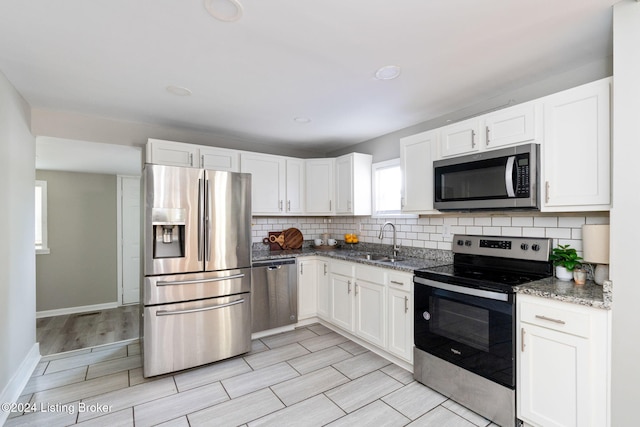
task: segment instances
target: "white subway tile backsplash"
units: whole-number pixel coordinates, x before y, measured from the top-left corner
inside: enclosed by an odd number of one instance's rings
[[[558,225],[558,218],[556,217],[534,217],[534,227],[545,227],[543,228],[557,227]]]
[[[558,220],[558,227],[566,227],[570,228],[581,227],[585,222],[586,218],[584,217],[559,217]]]
[[[509,227],[512,225],[511,222],[511,218],[509,217],[493,217],[491,225],[494,226],[505,227]]]
[[[362,242],[392,244],[392,233],[390,228],[386,228],[382,242],[378,237],[381,226],[388,220],[397,226],[397,237],[403,247],[412,247],[434,249],[451,248],[451,239],[443,238],[444,226],[448,224],[451,234],[460,234],[508,236],[541,237],[553,238],[555,246],[560,242],[567,242],[580,252],[582,248],[582,239],[581,225],[586,224],[605,224],[610,222],[607,213],[594,213],[587,216],[583,214],[552,216],[545,214],[533,214],[529,216],[507,216],[503,215],[475,216],[468,214],[411,218],[333,217],[254,217],[252,221],[252,239],[254,243],[260,242],[271,231],[278,231],[293,227],[300,228],[306,240],[311,240],[328,231],[334,238],[341,239],[344,233],[356,232]]]
[[[512,220],[512,224],[510,225],[517,227],[532,227],[533,225],[533,217],[513,217]]]
[[[479,226],[490,226],[492,223],[491,217],[477,217],[475,218],[474,219],[474,225]]]

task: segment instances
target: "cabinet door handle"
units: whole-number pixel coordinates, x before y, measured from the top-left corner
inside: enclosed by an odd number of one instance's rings
[[[347,201],[347,210],[350,211],[351,209],[351,201]]]
[[[404,208],[405,204],[404,197],[401,197],[401,209]]]
[[[406,296],[404,297],[405,305],[405,313],[409,312],[408,311],[408,297]]]
[[[326,277],[327,273],[327,264],[325,263],[323,264],[324,270],[324,274]]]
[[[191,152],[189,155],[189,163],[192,168],[193,166],[193,155]]]
[[[303,263],[300,263],[300,274],[303,275]]]
[[[332,209],[332,202],[333,201],[329,200],[329,211],[333,210]]]
[[[525,329],[523,328],[521,328],[521,352],[524,352],[525,350]]]
[[[200,168],[204,168],[204,155],[201,155],[200,158]]]
[[[354,293],[356,297],[358,294],[358,285],[356,281],[355,286],[355,291]]]
[[[549,202],[550,192],[550,186],[549,181],[546,181],[545,184],[545,203],[547,203]]]
[[[348,294],[352,293],[351,292],[351,281],[348,281]]]
[[[279,203],[279,210],[282,211],[283,209],[283,200],[280,200]]]
[[[490,130],[489,126],[486,126],[486,146],[488,147],[490,144],[490,140],[489,136]]]
[[[543,320],[548,321],[559,324],[566,324],[566,322],[562,320],[558,319],[551,318],[543,315],[535,315],[536,318],[539,319]]]
[[[289,199],[287,202],[287,211],[289,211],[290,213],[291,209],[291,202]]]
[[[472,134],[471,147],[474,148],[475,148],[476,143],[475,142],[475,131],[472,130]]]
[[[403,282],[391,280],[390,283],[402,286],[404,286],[404,283]]]

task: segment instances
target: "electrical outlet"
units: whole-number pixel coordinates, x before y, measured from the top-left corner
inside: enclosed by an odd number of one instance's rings
[[[452,238],[451,229],[451,225],[449,224],[444,224],[443,227],[443,238],[446,239],[450,239]]]

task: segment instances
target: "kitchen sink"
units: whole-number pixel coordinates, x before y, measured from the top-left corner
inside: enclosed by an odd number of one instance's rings
[[[404,261],[405,258],[399,258],[401,257],[392,258],[388,257],[384,259],[379,260],[382,262],[394,263],[397,262]]]
[[[380,254],[363,254],[359,255],[356,255],[355,258],[363,259],[367,260],[376,261],[387,261],[391,258],[389,256]]]

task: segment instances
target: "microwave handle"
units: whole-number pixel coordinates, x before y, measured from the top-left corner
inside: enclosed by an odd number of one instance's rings
[[[516,156],[509,156],[507,160],[505,171],[505,183],[508,197],[515,198],[515,192],[513,180],[513,174],[515,163]]]

